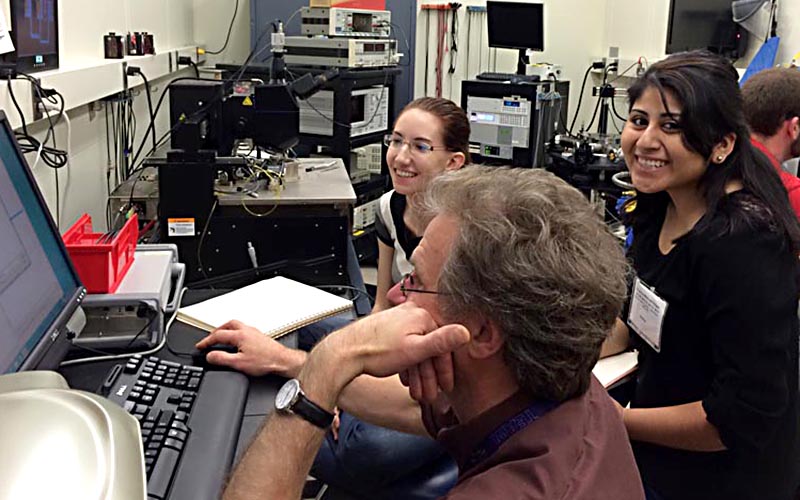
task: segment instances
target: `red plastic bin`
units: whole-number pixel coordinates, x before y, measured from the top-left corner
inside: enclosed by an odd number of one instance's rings
[[[88,214],[84,214],[64,233],[63,238],[66,247],[79,276],[89,293],[113,293],[116,289],[133,263],[138,237],[138,218],[135,214],[127,221],[119,232],[107,243],[97,243],[105,234],[92,232],[92,219]]]

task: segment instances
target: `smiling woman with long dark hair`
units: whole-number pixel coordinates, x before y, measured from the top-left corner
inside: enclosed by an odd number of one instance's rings
[[[622,411],[649,499],[793,498],[798,473],[798,291],[797,280],[800,227],[776,172],[762,156],[754,153],[742,109],[736,71],[727,61],[707,52],[679,53],[653,65],[629,90],[630,113],[622,135],[622,148],[636,190],[635,207],[628,220],[635,232],[630,255],[636,275],[626,307],[604,352],[632,343],[640,352],[635,392],[629,408]]]

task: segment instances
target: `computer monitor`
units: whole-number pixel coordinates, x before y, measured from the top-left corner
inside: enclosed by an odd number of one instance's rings
[[[0,374],[32,369],[51,369],[56,367],[66,354],[70,343],[65,331],[66,326],[85,295],[85,291],[72,265],[57,228],[51,217],[33,176],[19,149],[5,114],[0,110],[0,326]]]
[[[59,62],[58,17],[58,0],[11,0],[11,36],[16,50],[12,57],[16,58],[16,66],[19,71],[28,72],[40,71],[58,68]]]
[[[518,49],[520,53],[520,60],[518,66],[518,73],[524,74],[524,65],[528,63],[526,50],[544,51],[544,20],[543,3],[530,3],[491,1],[486,1],[487,10],[488,43],[490,47]]]
[[[731,0],[671,0],[670,5],[666,50],[666,54],[698,49],[705,49],[732,59],[736,59],[741,56],[746,48],[746,31],[733,21],[732,5]]]

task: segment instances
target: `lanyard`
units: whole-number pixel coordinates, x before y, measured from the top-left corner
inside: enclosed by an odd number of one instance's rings
[[[498,450],[500,446],[517,433],[547,413],[558,405],[558,403],[549,401],[534,403],[513,417],[506,421],[492,432],[482,441],[480,445],[473,450],[465,464],[463,470],[468,470],[492,455]]]

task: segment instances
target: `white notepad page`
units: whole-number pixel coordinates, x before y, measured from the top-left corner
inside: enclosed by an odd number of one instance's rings
[[[324,318],[350,310],[353,306],[351,301],[316,288],[284,277],[278,276],[239,289],[190,306],[180,308],[176,319],[209,332],[229,321],[235,319],[255,328],[274,338],[278,337]]]

